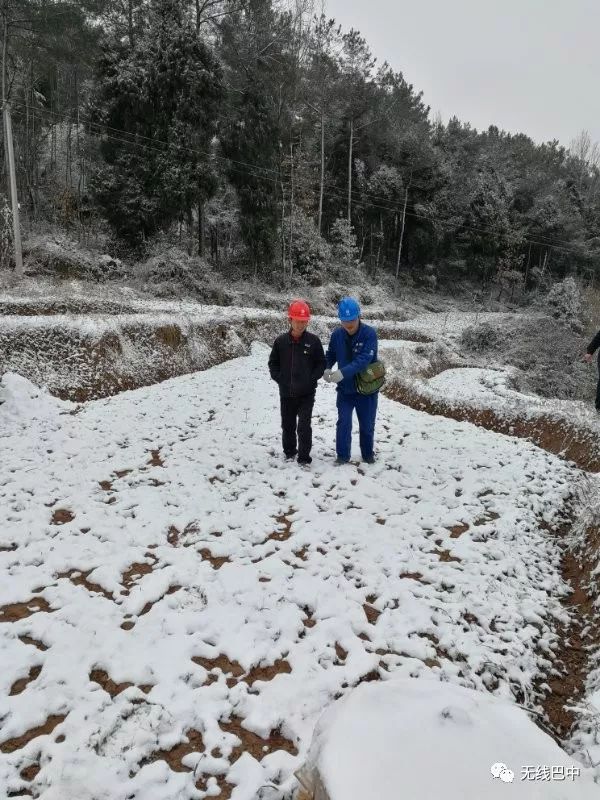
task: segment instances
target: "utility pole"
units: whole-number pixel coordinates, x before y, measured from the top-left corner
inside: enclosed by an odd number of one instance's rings
[[[5,144],[8,162],[13,224],[13,234],[15,258],[15,269],[16,275],[19,279],[23,277],[23,267],[19,217],[19,208],[18,203],[16,177],[10,111],[8,103],[4,102],[3,107]]]
[[[352,164],[353,150],[354,128],[354,121],[351,116],[350,123],[350,135],[349,146],[348,169],[348,190],[347,211],[348,221],[351,225],[352,190]]]
[[[406,209],[407,207],[408,193],[410,185],[410,180],[406,187],[405,192],[404,203],[402,215],[401,231],[397,255],[397,259],[395,275],[395,287],[397,291],[398,280],[400,267],[400,263],[402,250],[403,240],[405,225]]]
[[[290,267],[289,274],[290,282],[291,284],[293,269],[293,227],[294,217],[293,219],[294,211],[294,165],[293,142],[292,140],[290,143],[290,165],[291,187],[290,210],[290,227],[289,250],[289,259]]]

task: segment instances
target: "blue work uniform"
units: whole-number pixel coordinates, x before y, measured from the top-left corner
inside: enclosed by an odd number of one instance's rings
[[[357,332],[351,336],[340,326],[332,332],[326,355],[327,368],[331,369],[336,362],[344,378],[337,384],[337,403],[338,417],[336,429],[336,450],[338,459],[346,461],[350,459],[351,451],[352,415],[355,409],[359,425],[359,437],[362,459],[372,459],[374,454],[374,433],[378,399],[378,392],[368,395],[362,395],[355,389],[354,376],[365,369],[368,365],[377,360],[377,335],[374,328],[360,321]]]

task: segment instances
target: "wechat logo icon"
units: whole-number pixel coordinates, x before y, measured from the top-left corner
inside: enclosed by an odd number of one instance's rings
[[[491,766],[491,773],[494,779],[499,779],[503,782],[508,783],[512,783],[514,779],[514,773],[508,768],[506,764],[498,762]]]

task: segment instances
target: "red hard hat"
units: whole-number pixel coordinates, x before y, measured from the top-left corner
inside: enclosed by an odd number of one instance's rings
[[[293,320],[308,321],[310,318],[310,310],[308,304],[304,301],[300,300],[296,300],[290,303],[288,311],[288,317]]]

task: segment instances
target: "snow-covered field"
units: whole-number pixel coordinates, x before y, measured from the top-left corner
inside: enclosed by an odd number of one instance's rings
[[[0,714],[0,785],[3,795],[28,789],[43,800],[172,800],[217,796],[251,800],[266,783],[279,786],[278,798],[291,791],[321,710],[363,680],[420,677],[532,700],[533,679],[556,643],[551,626],[564,616],[558,546],[539,522],[552,523],[576,476],[569,465],[525,442],[417,412],[380,398],[376,465],[334,466],[335,395],[332,387],[319,388],[314,418],[315,440],[311,470],[284,462],[280,455],[278,398],[266,371],[267,347],[256,344],[250,354],[211,369],[78,407],[54,400],[17,376],[5,375],[0,388],[0,499],[6,515],[0,535]],[[431,768],[432,753],[425,753],[421,768]]]
[[[389,367],[390,382],[411,390],[423,401],[423,405],[441,403],[449,410],[460,409],[474,417],[479,412],[489,411],[511,424],[522,422],[534,424],[541,420],[550,421],[555,427],[557,441],[562,441],[562,448],[567,453],[567,446],[574,440],[582,443],[582,459],[577,462],[585,468],[597,469],[593,465],[598,463],[600,422],[591,398],[587,401],[547,398],[517,390],[519,369],[497,362],[483,368],[469,363],[456,347],[456,338],[454,333],[449,336],[450,346],[440,339],[430,344],[401,340],[380,340],[379,353]],[[437,323],[430,326],[431,331],[439,329],[443,315],[438,315]],[[461,322],[453,321],[453,331],[461,330]],[[496,314],[497,321],[501,326],[504,315]]]

